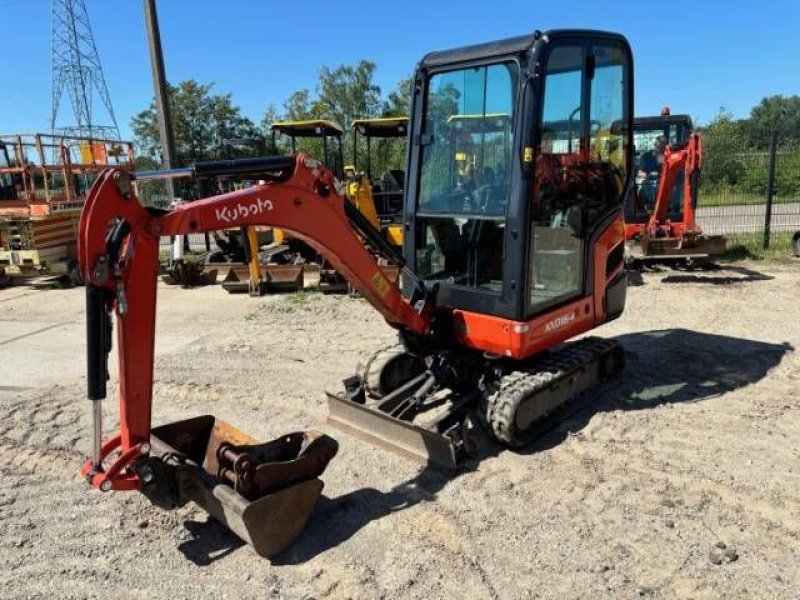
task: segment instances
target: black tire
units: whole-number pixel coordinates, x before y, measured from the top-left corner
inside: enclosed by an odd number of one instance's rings
[[[426,369],[423,361],[418,357],[406,352],[402,345],[396,345],[380,350],[358,365],[357,374],[362,380],[367,397],[378,399],[395,390],[414,377],[422,373]]]
[[[800,257],[800,231],[794,233],[792,244],[793,252],[796,257]]]
[[[513,448],[519,448],[525,445],[529,440],[519,429],[516,424],[516,417],[519,407],[530,395],[535,393],[539,388],[538,381],[524,373],[514,372],[504,377],[496,384],[496,388],[488,393],[485,404],[485,420],[488,432],[496,441]]]

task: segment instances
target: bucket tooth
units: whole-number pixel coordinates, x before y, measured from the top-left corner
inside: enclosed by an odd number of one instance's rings
[[[261,443],[227,423],[207,415],[164,425],[153,429],[151,436],[152,453],[139,468],[140,479],[151,481],[141,489],[155,504],[169,509],[192,500],[250,545],[262,557],[271,557],[287,548],[303,530],[322,491],[324,484],[319,478],[338,449],[337,441],[317,431],[294,432],[265,443]],[[148,469],[148,477],[142,478],[142,469]]]

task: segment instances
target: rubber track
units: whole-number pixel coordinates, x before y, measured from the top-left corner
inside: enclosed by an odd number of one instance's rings
[[[523,432],[518,431],[516,424],[516,415],[523,402],[534,401],[546,394],[553,384],[568,377],[573,373],[599,360],[620,346],[617,342],[600,338],[588,337],[571,343],[539,359],[535,359],[524,371],[514,371],[503,376],[487,393],[485,409],[486,423],[491,435],[498,441],[512,447],[521,447],[550,430],[561,421],[581,408],[583,404],[575,400],[588,394],[579,394],[570,398],[567,402],[556,407],[539,419],[530,427]]]

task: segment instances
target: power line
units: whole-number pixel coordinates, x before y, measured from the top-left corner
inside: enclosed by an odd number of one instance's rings
[[[119,139],[120,135],[101,65],[84,0],[52,0],[52,99],[51,128],[54,133],[99,138]],[[58,125],[59,111],[65,89],[72,109],[73,122],[65,125]],[[94,108],[95,95],[105,110],[104,121],[98,121]]]

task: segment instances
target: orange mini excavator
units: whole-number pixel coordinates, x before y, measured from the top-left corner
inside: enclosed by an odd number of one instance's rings
[[[702,139],[699,133],[693,130],[692,119],[687,115],[672,115],[670,109],[665,107],[660,116],[634,118],[634,164],[636,185],[631,187],[626,201],[626,217],[627,263],[632,266],[644,263],[664,262],[669,263],[681,262],[690,266],[707,263],[711,256],[725,253],[726,241],[723,236],[710,236],[704,233],[696,221],[696,215],[702,158]]]
[[[328,395],[331,424],[430,464],[453,470],[478,441],[478,423],[504,445],[519,447],[575,406],[574,397],[601,379],[619,375],[625,355],[616,341],[590,337],[566,341],[620,316],[625,304],[623,201],[632,165],[633,68],[630,47],[621,35],[587,30],[556,30],[426,55],[414,73],[403,222],[404,248],[401,256],[350,202],[332,172],[306,154],[205,163],[169,172],[131,173],[121,169],[109,169],[92,188],[80,221],[80,263],[87,285],[88,396],[94,403],[94,446],[82,473],[99,490],[140,490],[158,504],[168,508],[193,499],[267,557],[285,548],[304,526],[323,485],[318,478],[338,449],[334,440],[317,432],[299,432],[262,444],[209,415],[151,428],[159,238],[243,226],[279,226],[320,252],[398,332],[399,345],[376,352],[345,383],[343,393]],[[207,176],[249,176],[265,183],[160,212],[140,206],[131,181],[151,178]],[[106,396],[107,362],[111,346],[112,312],[115,316],[119,374],[120,433],[101,444],[101,399]],[[400,270],[401,284],[391,283],[376,255]],[[469,156],[470,169],[459,168],[458,154]],[[460,115],[470,115],[470,128],[457,127]]]

